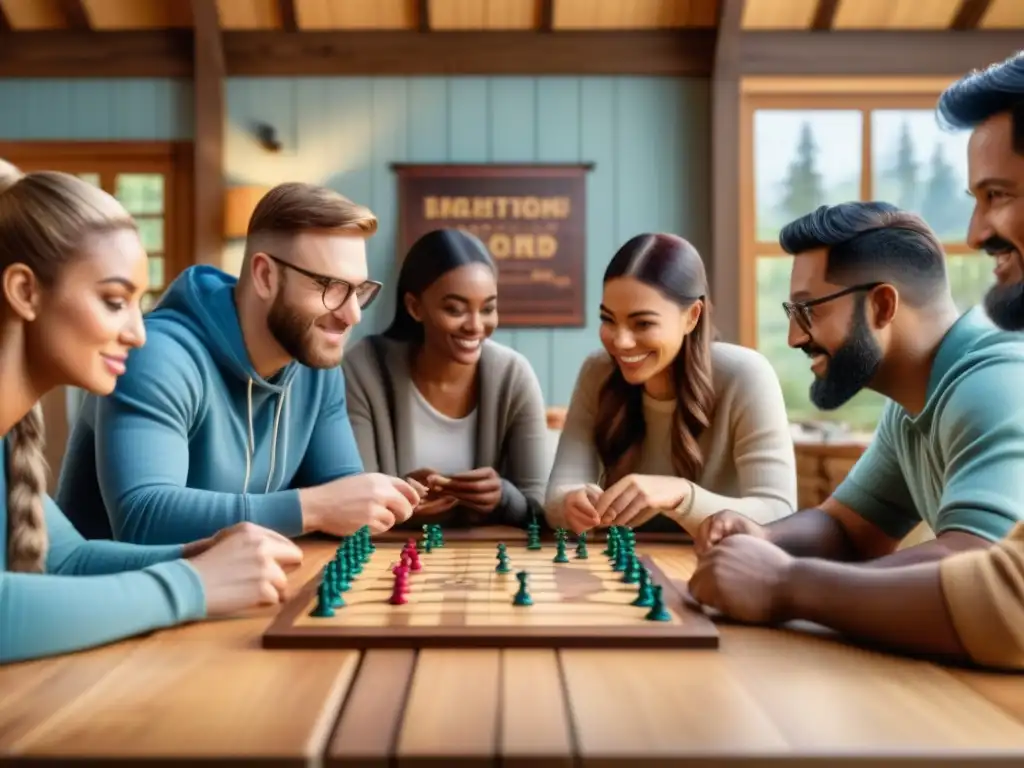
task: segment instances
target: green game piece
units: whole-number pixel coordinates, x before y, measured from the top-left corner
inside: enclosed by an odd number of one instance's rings
[[[326,578],[323,578],[318,588],[318,601],[315,607],[309,615],[313,617],[334,617],[334,610],[331,605],[330,585],[328,583]]]
[[[513,604],[517,606],[529,606],[533,605],[532,599],[527,590],[528,573],[524,570],[516,574],[516,577],[519,582],[519,588],[514,597]]]
[[[528,534],[528,539],[526,549],[529,550],[541,550],[542,546],[539,533],[539,530],[531,530]]]
[[[640,577],[641,567],[639,559],[635,553],[630,555],[629,561],[624,573],[622,580],[623,583],[632,584],[637,583]]]
[[[650,607],[654,605],[654,591],[652,587],[651,575],[648,569],[644,568],[640,570],[639,584],[640,584],[637,596],[631,604],[640,607]]]
[[[653,605],[645,616],[645,620],[658,621],[667,621],[671,619],[671,615],[664,605],[661,585],[653,585]]]
[[[426,553],[430,553],[433,547],[431,539],[428,537],[424,539],[423,546],[423,551]]]
[[[553,562],[558,563],[568,563],[569,559],[566,553],[566,540],[559,536],[557,543],[557,551],[555,557],[553,558]]]
[[[617,526],[612,526],[608,528],[607,535],[607,546],[603,553],[608,557],[613,559],[617,556],[619,545],[619,531]]]
[[[348,546],[346,554],[347,554],[348,570],[350,576],[356,576],[362,572],[362,565],[359,559],[358,554],[354,547]]]
[[[589,555],[587,549],[587,535],[585,531],[578,535],[575,557],[578,559],[588,559]]]
[[[510,573],[509,562],[509,558],[503,553],[499,553],[499,563],[495,570],[498,573]]]

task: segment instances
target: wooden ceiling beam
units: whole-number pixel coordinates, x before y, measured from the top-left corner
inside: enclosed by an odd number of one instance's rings
[[[705,261],[713,302],[716,307],[716,325],[725,340],[739,341],[748,311],[743,306],[744,290],[735,276],[744,274],[740,264],[741,246],[737,219],[740,196],[740,91],[739,53],[742,22],[746,0],[720,0],[711,95],[711,245]]]
[[[991,0],[962,0],[957,12],[949,27],[954,30],[976,30],[980,22],[987,12],[991,4]]]
[[[883,76],[926,75],[957,76],[976,68],[982,68],[1015,54],[1020,49],[1021,37],[1019,30],[951,31],[842,31],[747,31],[742,34],[739,45],[739,68],[743,75]]]
[[[0,33],[12,31],[12,26],[2,4],[0,4]]]
[[[417,6],[418,18],[418,28],[420,32],[429,32],[431,27],[430,22],[430,4],[429,0],[418,0]]]
[[[80,31],[85,30],[89,30],[91,26],[90,18],[82,0],[58,0],[58,6],[70,29]]]
[[[540,14],[539,31],[544,32],[552,32],[554,28],[554,4],[555,0],[541,0],[540,9]]]
[[[280,16],[282,21],[282,27],[285,32],[295,32],[299,30],[295,0],[278,0]]]
[[[818,30],[828,30],[832,29],[839,4],[839,0],[819,0],[811,25],[811,29]]]
[[[193,251],[195,263],[221,265],[223,248],[224,196],[224,128],[226,116],[224,86],[227,70],[216,0],[192,0],[194,23],[193,71],[194,115],[194,130],[193,215],[194,237]]]

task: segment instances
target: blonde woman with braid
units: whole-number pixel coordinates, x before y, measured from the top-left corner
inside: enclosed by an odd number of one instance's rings
[[[44,431],[39,400],[48,390],[69,384],[102,395],[112,392],[132,350],[145,342],[139,301],[147,286],[147,260],[132,219],[113,197],[73,176],[48,171],[24,175],[0,160],[0,393],[0,447],[3,459],[0,475],[0,664],[76,651],[189,621],[280,601],[286,586],[285,570],[301,562],[301,550],[280,535],[246,524],[226,529],[211,538],[179,546],[142,546],[82,538],[45,492]]]
[[[590,356],[581,369],[567,414],[547,492],[548,524],[581,532],[596,527],[627,525],[649,531],[696,531],[701,521],[724,508],[763,523],[793,514],[796,503],[795,455],[780,383],[770,364],[760,353],[744,347],[715,341],[704,266],[698,252],[686,240],[670,234],[641,234],[624,243],[606,268],[600,313],[603,350]]]

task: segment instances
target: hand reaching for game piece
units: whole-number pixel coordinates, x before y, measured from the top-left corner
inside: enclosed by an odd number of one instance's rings
[[[502,483],[501,478],[493,467],[482,467],[445,478],[438,478],[437,484],[444,494],[454,497],[458,503],[465,507],[481,513],[491,513],[502,500]]]
[[[789,608],[790,578],[792,571],[793,557],[767,540],[741,533],[734,533],[699,558],[697,566],[689,582],[689,591],[693,598],[703,605],[716,609],[731,618],[748,623],[776,623],[786,621]]]
[[[410,518],[414,508],[420,501],[420,496],[414,487],[404,480],[377,473],[365,473],[345,477],[311,488],[303,489],[299,492],[305,532],[314,530],[338,536],[351,535],[366,525],[372,533],[381,533]]]
[[[563,507],[566,525],[574,534],[579,534],[597,527],[601,521],[595,509],[595,504],[600,495],[600,490],[592,486],[588,486],[567,493],[563,501]]]
[[[727,537],[738,534],[745,534],[763,539],[767,539],[767,533],[763,526],[738,513],[731,510],[723,510],[703,520],[694,536],[694,547],[696,555],[702,555],[706,553],[713,547]]]
[[[630,474],[615,483],[603,492],[595,504],[595,510],[600,519],[601,525],[636,525],[636,520],[642,516],[644,522],[662,510],[673,509],[686,500],[690,491],[690,484],[682,478],[667,476]]]
[[[302,563],[302,551],[289,539],[271,530],[249,523],[240,523],[223,530],[201,542],[209,544],[202,551],[187,556],[203,583],[208,617],[214,617],[226,615],[257,606],[277,604],[284,600],[287,586],[286,571]]]
[[[434,516],[450,510],[458,503],[458,499],[439,490],[448,479],[435,470],[431,468],[421,468],[407,475],[405,479],[417,492],[420,497],[420,501],[413,511],[415,516]]]

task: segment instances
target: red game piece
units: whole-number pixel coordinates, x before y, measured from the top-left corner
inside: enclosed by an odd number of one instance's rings
[[[420,571],[422,568],[420,561],[415,539],[410,538],[403,549],[403,552],[408,552],[410,560],[410,570],[414,572]]]
[[[407,573],[400,566],[396,566],[396,576],[393,589],[389,602],[393,605],[400,605],[408,603],[405,595],[408,590],[407,577]]]
[[[392,571],[396,578],[396,589],[399,582],[402,588],[403,594],[407,594],[409,590],[408,579],[409,567],[404,561],[402,563],[393,567]]]

